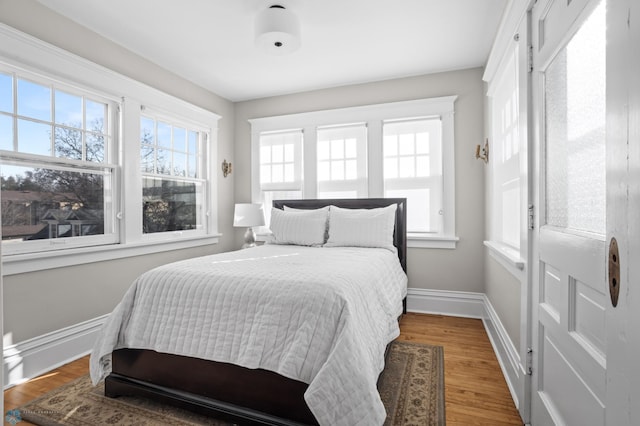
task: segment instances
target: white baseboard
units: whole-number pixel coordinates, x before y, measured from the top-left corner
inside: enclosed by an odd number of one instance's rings
[[[417,288],[409,288],[407,295],[407,311],[411,312],[435,314],[463,317],[480,318],[484,318],[484,293],[479,293],[437,290],[433,290]]]
[[[6,389],[47,372],[90,353],[101,327],[108,315],[99,317],[9,346],[4,347],[3,355],[4,377],[3,389]]]
[[[483,318],[483,322],[504,376],[517,409],[520,410],[520,402],[523,395],[525,385],[524,380],[526,373],[518,351],[499,318],[489,299],[484,295],[485,316]]]

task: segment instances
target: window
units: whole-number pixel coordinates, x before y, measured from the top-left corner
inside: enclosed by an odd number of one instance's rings
[[[303,134],[301,130],[289,130],[278,132],[268,132],[260,135],[259,145],[260,185],[262,200],[265,206],[271,206],[273,200],[280,199],[297,199],[302,197],[302,148]],[[264,208],[265,219],[269,224],[271,208]]]
[[[206,141],[206,134],[181,124],[173,123],[142,114],[140,126],[140,160],[142,176],[142,225],[144,234],[148,234],[175,231],[201,230],[205,228],[205,202],[206,180],[202,178],[203,146]]]
[[[353,198],[366,197],[367,193],[367,130],[365,124],[318,128],[317,133],[317,168],[318,198]]]
[[[115,110],[118,106],[113,101],[29,74],[0,73],[0,129],[2,209],[2,224],[3,250],[5,254],[45,251],[57,247],[63,248],[114,243],[119,241],[113,193],[115,175],[117,167],[113,160]]]
[[[302,181],[301,178],[301,151],[302,131],[289,131],[278,133],[269,133],[261,135],[260,142],[260,176],[261,188],[264,190],[293,190],[300,189]]]
[[[488,120],[490,124],[488,173],[487,177],[488,189],[488,205],[487,216],[489,220],[488,240],[483,243],[489,249],[488,253],[515,277],[521,281],[527,255],[527,217],[526,206],[530,204],[528,187],[527,146],[527,90],[519,90],[527,86],[531,75],[528,71],[527,44],[527,20],[522,20],[518,25],[519,36],[514,38],[510,34],[505,40],[510,40],[501,51],[492,55],[492,65],[483,78],[489,82],[487,94]]]
[[[0,173],[2,197],[2,226],[3,274],[8,275],[217,243],[216,174],[211,165],[216,163],[216,132],[218,115],[46,44],[36,43],[22,33],[8,29],[0,34]],[[29,66],[14,58],[29,58]],[[151,107],[142,106],[140,99]]]
[[[506,57],[505,65],[499,72],[489,92],[492,114],[493,150],[490,163],[492,178],[492,214],[491,239],[517,250],[520,248],[520,163],[519,152],[520,138],[519,129],[520,121],[519,102],[518,47],[516,43]]]
[[[384,176],[385,196],[407,198],[407,205],[412,207],[407,209],[407,231],[411,233],[441,233],[443,229],[442,214],[443,181],[442,177],[441,128],[442,124],[439,117],[384,122],[383,128]]]
[[[453,107],[456,96],[445,97],[262,118],[250,120],[252,127],[252,202],[264,203],[265,212],[269,212],[272,200],[292,198],[332,198],[407,197],[407,206],[409,247],[455,248],[455,235]],[[284,149],[285,140],[289,140],[289,152]]]

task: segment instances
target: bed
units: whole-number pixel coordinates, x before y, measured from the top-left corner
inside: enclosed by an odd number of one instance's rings
[[[274,213],[290,209],[287,218],[312,216],[327,206],[337,206],[335,217],[340,209],[382,209],[393,207],[392,234],[389,248],[361,248],[334,241],[334,247],[325,248],[283,244],[269,244],[251,249],[177,262],[145,273],[132,286],[106,322],[91,355],[91,375],[94,383],[104,378],[106,396],[133,395],[143,396],[241,424],[291,425],[382,424],[385,414],[375,387],[375,382],[384,365],[385,348],[399,333],[397,318],[406,308],[406,199],[352,199],[347,200],[274,200]],[[286,332],[270,324],[281,321],[288,323]],[[355,284],[364,279],[371,287]],[[183,293],[192,295],[183,300]]]

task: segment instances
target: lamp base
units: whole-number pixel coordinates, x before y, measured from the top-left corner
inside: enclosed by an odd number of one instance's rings
[[[244,249],[257,246],[256,245],[255,240],[255,234],[252,228],[253,227],[248,227],[244,235],[244,243],[241,248]]]

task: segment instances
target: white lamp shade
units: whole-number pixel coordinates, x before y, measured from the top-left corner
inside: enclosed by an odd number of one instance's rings
[[[234,227],[244,227],[263,226],[265,223],[263,209],[261,204],[241,203],[235,205],[234,218]]]
[[[255,42],[257,46],[266,52],[275,55],[283,55],[288,54],[296,50],[300,47],[300,25],[296,16],[289,10],[279,6],[273,6],[258,13],[255,23]]]

